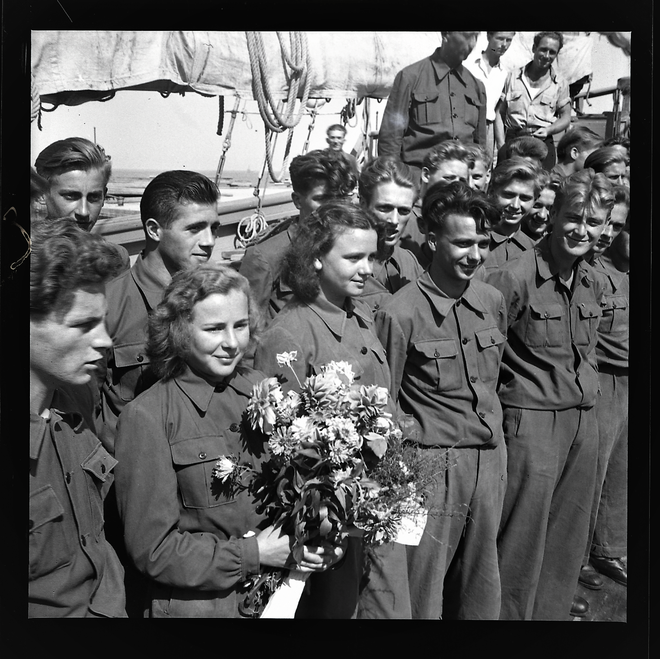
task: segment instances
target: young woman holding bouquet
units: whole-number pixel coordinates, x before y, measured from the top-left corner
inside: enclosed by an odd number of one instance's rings
[[[265,437],[242,420],[253,386],[265,376],[240,364],[254,337],[258,322],[247,279],[228,267],[206,265],[176,273],[149,321],[147,351],[161,380],[126,406],[120,418],[116,446],[116,488],[119,511],[124,525],[126,549],[136,566],[148,579],[148,594],[144,617],[240,617],[239,605],[244,595],[241,584],[267,567],[296,567],[304,572],[324,571],[343,555],[340,549],[306,548],[298,566],[291,564],[291,539],[266,525],[246,490],[235,492],[217,475],[216,463],[221,456],[233,456],[239,464],[255,467],[268,458]]]
[[[329,201],[316,210],[299,230],[285,257],[283,276],[295,295],[270,323],[257,345],[254,366],[268,375],[281,377],[283,390],[300,390],[300,384],[310,375],[319,373],[323,365],[333,361],[345,361],[351,365],[357,384],[389,387],[390,378],[386,355],[372,328],[372,316],[368,305],[359,299],[368,278],[372,276],[374,260],[383,243],[384,227],[368,210],[346,201]],[[397,543],[389,543],[378,547],[367,575],[365,574],[361,540],[350,537],[343,564],[322,575],[313,575],[296,611],[297,618],[411,618],[407,577],[405,547]],[[277,357],[283,353],[295,354],[295,359],[287,362],[293,372],[281,365]]]

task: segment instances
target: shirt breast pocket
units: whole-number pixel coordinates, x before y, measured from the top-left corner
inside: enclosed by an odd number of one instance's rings
[[[458,390],[462,385],[461,367],[458,347],[454,339],[434,339],[415,342],[411,358],[420,371],[422,389],[423,388],[438,392]]]
[[[578,304],[578,314],[579,320],[575,334],[575,344],[579,346],[588,346],[592,341],[595,342],[597,330],[602,314],[600,305],[595,302],[586,302]]]
[[[598,331],[605,334],[608,334],[619,328],[623,327],[627,319],[629,302],[625,295],[608,295],[603,297],[601,308],[602,316],[598,327]]]
[[[127,401],[131,401],[139,392],[145,388],[143,381],[146,372],[150,365],[150,361],[145,352],[145,346],[144,342],[139,342],[115,346],[113,349],[115,364],[117,368],[117,374],[119,381],[119,394],[122,400]]]
[[[563,345],[568,339],[565,329],[565,311],[561,304],[553,304],[531,303],[529,311],[525,337],[525,344],[531,347],[555,347]]]
[[[228,486],[212,475],[217,461],[222,455],[229,456],[233,451],[225,450],[227,446],[224,434],[212,436],[204,436],[182,439],[171,445],[171,452],[179,489],[183,504],[186,508],[199,509],[214,507],[234,502],[236,498],[236,493],[229,490]]]
[[[508,111],[513,114],[520,115],[525,115],[525,100],[523,93],[519,91],[511,91],[508,95],[506,101],[507,101]]]
[[[439,102],[439,93],[437,89],[431,90],[423,90],[412,92],[412,108],[411,106],[412,115],[417,124],[422,125],[436,124],[442,122],[442,115]]]
[[[93,531],[96,537],[100,536],[104,523],[104,508],[102,490],[104,485],[110,476],[112,470],[118,461],[106,451],[101,444],[98,444],[94,451],[84,460],[81,466],[86,476],[92,517]]]
[[[484,104],[476,97],[465,94],[465,109],[463,118],[466,124],[475,128],[478,126],[479,118],[479,113]]]
[[[478,369],[480,379],[485,382],[496,380],[499,374],[501,356],[501,346],[507,340],[497,327],[492,327],[475,332],[475,336],[478,349]]]
[[[49,484],[31,493],[29,504],[29,577],[32,580],[52,572],[57,569],[70,564],[73,558],[73,550],[64,528],[64,509],[56,494]]]
[[[541,113],[545,118],[550,119],[554,116],[556,107],[556,102],[557,100],[555,94],[552,92],[543,92],[539,98],[539,105],[541,108]]]

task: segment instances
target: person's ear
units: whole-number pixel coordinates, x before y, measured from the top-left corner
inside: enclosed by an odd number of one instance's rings
[[[321,271],[323,266],[321,260],[317,258],[315,258],[313,262],[313,263],[315,270],[319,271],[320,272]]]
[[[148,218],[145,223],[145,232],[148,238],[156,242],[160,242],[163,228],[158,221],[153,218]]]
[[[428,167],[423,167],[421,171],[421,181],[424,183],[428,183],[430,174],[430,171]]]
[[[300,194],[296,192],[292,192],[291,196],[293,203],[297,210],[300,210],[301,206],[300,201]]]
[[[579,150],[576,146],[572,147],[571,148],[569,152],[570,158],[574,161],[576,161],[579,155]]]
[[[437,246],[437,236],[435,232],[429,230],[426,234],[426,240],[431,251],[435,253]]]

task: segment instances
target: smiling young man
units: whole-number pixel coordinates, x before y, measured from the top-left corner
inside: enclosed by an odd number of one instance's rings
[[[414,170],[400,160],[388,157],[379,157],[367,164],[360,175],[359,184],[360,203],[384,223],[386,227],[384,246],[375,263],[373,273],[367,280],[362,297],[374,311],[389,296],[422,274],[423,270],[414,254],[400,245],[401,238],[409,222],[418,194],[418,187]]]
[[[149,360],[145,353],[146,325],[149,312],[159,303],[165,288],[176,272],[208,262],[214,249],[219,220],[217,213],[218,189],[208,178],[199,173],[182,170],[175,170],[158,174],[145,188],[140,205],[142,222],[146,240],[145,248],[132,267],[108,285],[108,330],[114,344],[108,355],[105,378],[101,392],[101,403],[97,421],[99,436],[109,450],[113,448],[117,419],[124,406],[138,394],[153,383],[154,377],[149,368]]]
[[[528,161],[518,157],[513,157],[499,163],[492,172],[488,195],[491,201],[499,211],[500,217],[490,234],[490,251],[479,277],[487,281],[491,273],[500,269],[506,262],[516,259],[523,253],[533,247],[534,243],[521,229],[522,219],[532,208],[540,192],[539,168]]]
[[[106,297],[105,282],[121,270],[121,256],[117,250],[101,238],[81,230],[72,218],[58,218],[48,222],[37,222],[32,229],[32,247],[30,271],[30,378],[29,561],[28,617],[126,617],[122,565],[104,533],[103,499],[108,493],[116,460],[104,449],[68,394],[68,388],[89,384],[111,340],[105,328]]]
[[[112,168],[111,159],[100,146],[80,137],[71,137],[51,143],[38,156],[35,162],[35,170],[47,183],[41,202],[46,207],[42,217],[53,218],[72,217],[83,230],[90,231],[96,224],[104,204]],[[123,246],[117,246],[123,260],[123,266],[126,270],[130,265],[129,254]]]
[[[388,356],[391,373],[391,389],[403,411],[416,417],[423,431],[417,450],[429,456],[433,451],[445,455],[449,469],[438,476],[430,504],[438,514],[430,513],[419,546],[408,548],[408,574],[413,618],[438,619],[498,619],[500,611],[500,585],[497,560],[496,539],[506,483],[506,452],[502,431],[502,413],[496,388],[506,331],[506,310],[502,293],[474,277],[488,254],[490,224],[498,221],[497,209],[482,194],[460,181],[444,185],[437,183],[429,188],[422,203],[433,259],[425,274],[393,295],[375,314],[376,330]]]
[[[329,200],[347,198],[352,194],[357,184],[357,172],[345,158],[338,152],[326,150],[314,150],[292,159],[289,169],[292,187],[292,200],[299,213],[283,230],[268,233],[255,244],[248,247],[242,260],[239,270],[249,281],[254,295],[265,317],[270,320],[281,310],[293,295],[290,287],[283,282],[281,277],[284,255],[294,239],[299,224],[324,203]]]
[[[510,72],[506,81],[498,107],[504,124],[506,143],[522,135],[529,135],[544,141],[549,150],[542,167],[549,171],[556,165],[556,152],[553,135],[561,133],[569,127],[571,108],[568,83],[554,70],[553,65],[563,45],[563,36],[561,32],[539,32],[534,37],[532,49],[533,59],[521,68]]]
[[[508,455],[508,481],[498,541],[498,549],[502,586],[502,619],[568,620],[570,615],[584,615],[589,607],[584,599],[573,599],[587,540],[590,506],[594,494],[598,432],[594,407],[599,385],[596,357],[597,328],[601,317],[602,280],[585,260],[602,233],[614,202],[612,187],[605,177],[586,169],[567,178],[557,192],[551,217],[552,231],[533,248],[489,276],[488,282],[503,292],[508,312],[508,331],[498,391],[504,413],[503,425]]]

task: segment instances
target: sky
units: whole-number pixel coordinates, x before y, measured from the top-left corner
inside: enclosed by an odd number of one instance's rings
[[[166,98],[157,93],[138,91],[118,91],[114,98],[106,102],[90,102],[73,107],[62,106],[51,112],[42,114],[42,131],[33,122],[31,132],[31,163],[42,149],[53,141],[75,135],[93,140],[96,132],[96,139],[112,157],[114,169],[142,169],[162,171],[181,168],[199,171],[216,171],[229,126],[230,114],[225,114],[223,135],[216,135],[219,115],[218,99],[204,97],[195,93],[173,94]],[[265,161],[265,129],[255,101],[244,99],[239,108],[223,170],[244,170],[261,171]],[[592,56],[593,76],[592,91],[615,85],[618,78],[630,75],[630,60],[603,37],[594,33]],[[345,104],[345,100],[335,99],[320,108],[307,149],[325,148],[325,129],[333,123],[340,123],[339,113]],[[301,153],[312,118],[306,113],[294,131],[291,154]],[[360,138],[361,105],[353,127],[349,124],[345,149],[350,150]],[[592,99],[589,114],[612,110],[612,96]],[[274,159],[274,169],[279,172],[283,163],[286,134],[280,134]],[[385,105],[373,101],[372,105],[372,122],[379,123]],[[225,101],[225,112],[233,107],[234,98],[228,95]]]

